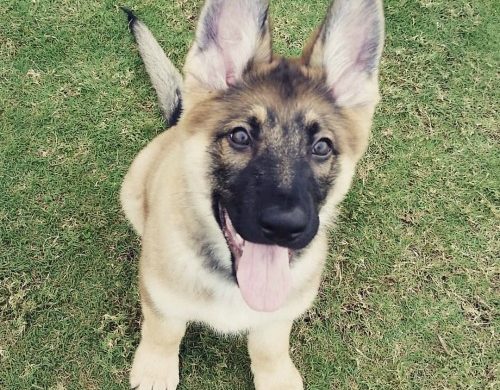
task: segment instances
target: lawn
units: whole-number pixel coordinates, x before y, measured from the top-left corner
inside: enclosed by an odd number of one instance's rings
[[[500,2],[493,0],[386,0],[387,38],[381,74],[382,101],[377,112],[371,145],[359,168],[354,186],[343,205],[337,228],[331,232],[331,255],[316,305],[293,327],[292,353],[309,389],[500,389],[500,283],[499,206],[500,178],[499,119]],[[132,356],[139,339],[140,315],[136,277],[139,241],[126,222],[118,204],[118,191],[123,177],[135,154],[163,128],[156,100],[118,4],[109,0],[0,0],[0,50],[0,389],[125,389]],[[191,326],[181,347],[181,389],[252,389],[244,338],[217,336],[202,326]],[[151,27],[172,60],[180,67],[193,35],[201,0],[131,0],[127,4]],[[326,9],[328,0],[273,0],[275,49],[280,53],[296,55]]]

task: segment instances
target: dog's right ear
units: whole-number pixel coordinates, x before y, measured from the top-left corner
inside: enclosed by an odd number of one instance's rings
[[[185,67],[185,84],[187,92],[198,89],[210,91],[223,90],[239,82],[248,66],[253,62],[270,62],[272,56],[271,41],[268,18],[268,0],[207,0],[202,11],[198,25],[195,42],[188,54]]]

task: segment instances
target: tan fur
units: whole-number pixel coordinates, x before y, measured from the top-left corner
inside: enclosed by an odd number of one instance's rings
[[[135,354],[133,368],[131,374],[131,387],[140,390],[156,390],[175,389],[179,381],[179,374],[178,370],[179,358],[179,346],[186,329],[186,322],[173,319],[166,319],[159,315],[145,302],[143,302],[142,308],[145,319],[142,325],[141,343]]]
[[[139,20],[135,20],[130,25],[136,41],[139,51],[152,84],[157,93],[159,106],[166,121],[169,122],[179,102],[178,92],[182,85],[182,78],[181,74],[166,55],[146,25]]]
[[[327,252],[327,231],[336,213],[336,209],[350,187],[356,164],[367,147],[374,108],[378,99],[378,92],[373,95],[371,104],[354,107],[333,107],[316,89],[298,85],[297,98],[286,99],[269,83],[259,82],[279,66],[282,59],[275,57],[271,62],[262,47],[270,44],[270,35],[266,34],[258,48],[257,58],[243,81],[249,85],[228,104],[224,91],[206,90],[190,72],[189,58],[184,91],[184,113],[178,125],[158,136],[138,154],[125,178],[121,193],[121,200],[125,213],[142,240],[142,250],[140,262],[140,282],[144,320],[141,341],[135,356],[130,383],[140,389],[175,389],[178,383],[178,348],[187,323],[192,321],[204,323],[221,333],[249,332],[248,344],[256,390],[299,390],[303,388],[302,380],[288,353],[288,341],[292,322],[309,308],[317,293]],[[213,215],[211,196],[214,185],[209,173],[215,158],[236,170],[242,170],[253,155],[237,152],[229,146],[227,137],[222,137],[214,144],[222,122],[230,128],[243,125],[238,120],[238,115],[253,115],[266,129],[260,148],[274,148],[283,154],[300,139],[284,138],[278,130],[299,112],[303,114],[304,127],[318,122],[324,135],[332,138],[340,154],[329,163],[316,166],[313,173],[320,179],[335,175],[335,191],[330,191],[319,213],[320,223],[318,234],[293,264],[291,293],[283,307],[271,313],[252,311],[243,299],[237,284],[208,271],[200,243],[206,241],[212,242],[212,255],[218,259],[220,267],[232,270],[231,255],[224,236]],[[308,65],[312,56],[321,51],[316,33],[303,57],[288,62],[295,71],[320,84],[326,79],[324,69]],[[277,168],[280,172],[283,187],[290,183],[291,165],[284,159]],[[279,118],[274,122],[267,114],[273,110]]]
[[[248,349],[251,360],[251,368],[254,375],[255,386],[257,390],[281,390],[285,389],[294,390],[301,390],[303,387],[302,379],[299,372],[294,365],[289,355],[288,349],[289,345],[289,337],[293,322],[285,321],[270,324],[255,328],[250,331],[248,337]]]
[[[290,323],[310,306],[316,294],[327,251],[326,230],[338,204],[349,188],[355,165],[367,143],[369,122],[370,111],[360,116],[344,110],[337,117],[338,142],[344,150],[342,168],[337,179],[337,190],[328,199],[320,214],[321,224],[320,231],[293,270],[293,291],[286,306],[274,313],[260,313],[252,311],[243,300],[237,286],[233,283],[221,283],[217,277],[206,273],[202,265],[203,261],[196,249],[196,237],[207,235],[213,236],[220,245],[217,249],[219,257],[226,260],[226,266],[231,267],[229,252],[222,234],[211,213],[210,196],[210,184],[206,180],[210,157],[205,151],[213,135],[207,131],[212,125],[213,112],[222,113],[207,103],[194,108],[178,126],[160,135],[138,155],[125,179],[122,191],[122,201],[125,211],[138,233],[144,237],[140,267],[141,281],[151,301],[150,306],[156,307],[163,318],[185,321],[194,320],[206,323],[221,332],[237,332],[248,329],[260,329],[276,322]],[[288,364],[279,369],[291,374],[295,372],[292,365]],[[256,376],[256,386],[265,379],[269,377],[265,373]],[[147,323],[154,310],[148,309],[143,312]],[[314,100],[306,107],[321,111],[321,107],[315,106]],[[259,363],[255,363],[252,370],[258,370]],[[275,374],[277,384],[282,375]],[[232,162],[237,165],[244,164],[236,160]],[[276,384],[276,389],[287,389]],[[197,118],[205,118],[203,122],[198,122]]]

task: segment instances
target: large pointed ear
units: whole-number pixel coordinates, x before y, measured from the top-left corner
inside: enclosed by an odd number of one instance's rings
[[[188,88],[194,87],[209,90],[221,90],[237,83],[241,78],[248,65],[252,62],[269,62],[271,58],[271,42],[268,18],[268,0],[207,0],[201,13],[198,25],[195,42],[188,54],[184,70],[186,84]]]
[[[322,67],[326,74],[328,86],[339,106],[349,107],[361,105],[374,105],[379,101],[378,84],[378,71],[384,38],[384,22],[382,0],[334,0],[329,9],[325,21],[313,38],[309,47],[304,50],[303,61],[306,65],[314,67]]]

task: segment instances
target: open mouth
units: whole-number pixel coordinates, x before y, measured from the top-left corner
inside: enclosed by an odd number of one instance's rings
[[[288,296],[291,285],[290,259],[291,253],[289,249],[274,245],[259,244],[244,240],[235,229],[227,211],[219,204],[219,217],[224,235],[235,260],[236,277],[242,296],[249,307],[256,311],[267,312],[275,311],[282,307]]]

